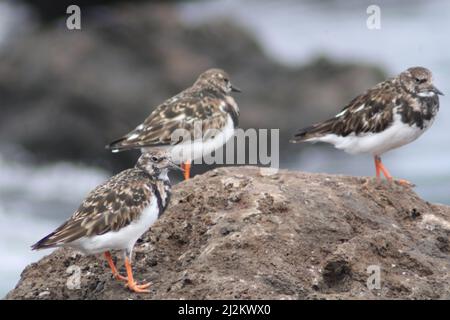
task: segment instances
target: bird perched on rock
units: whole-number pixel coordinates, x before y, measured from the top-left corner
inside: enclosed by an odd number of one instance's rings
[[[392,177],[382,162],[380,156],[386,152],[412,142],[420,136],[432,125],[439,108],[439,95],[444,95],[433,84],[432,73],[424,67],[412,67],[396,76],[378,84],[355,98],[334,117],[325,121],[300,130],[290,142],[296,143],[301,142],[326,142],[334,145],[337,149],[341,149],[351,154],[370,153],[374,156],[377,180],[380,180],[380,172],[391,182]],[[400,183],[407,183],[401,179]]]
[[[104,253],[115,279],[126,281],[129,289],[135,292],[148,292],[149,283],[138,285],[134,279],[131,265],[133,248],[139,237],[159,218],[166,208],[169,201],[171,188],[168,173],[169,168],[179,168],[171,160],[167,152],[160,150],[156,150],[141,155],[135,167],[121,172],[96,188],[90,193],[72,217],[51,233],[32,246],[32,250],[59,247],[70,247],[87,254],[93,254]],[[111,257],[110,250],[123,250],[125,257],[126,277],[119,274]]]
[[[185,170],[185,180],[190,177],[190,166],[192,161],[212,152],[222,146],[233,136],[235,128],[238,126],[239,108],[231,94],[232,91],[241,91],[233,86],[227,73],[220,69],[209,69],[200,75],[192,86],[166,101],[157,107],[144,121],[128,134],[106,146],[114,152],[124,151],[130,149],[141,149],[143,153],[155,147],[167,148],[172,152],[173,158],[181,162]]]

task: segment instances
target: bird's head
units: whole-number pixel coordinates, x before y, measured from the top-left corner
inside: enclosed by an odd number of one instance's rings
[[[433,85],[433,79],[431,71],[423,67],[411,67],[399,75],[400,81],[406,90],[421,97],[431,97],[437,95],[442,95],[444,94]]]
[[[233,91],[236,92],[241,92],[241,90],[234,86],[232,84],[229,76],[224,70],[220,69],[213,68],[206,71],[201,74],[196,81],[194,85],[204,87],[208,87],[222,92],[227,94]]]
[[[151,151],[146,152],[141,155],[136,164],[136,167],[144,171],[150,175],[160,177],[158,178],[163,178],[167,177],[168,169],[174,169],[183,170],[173,162],[169,152],[162,150],[156,149]]]

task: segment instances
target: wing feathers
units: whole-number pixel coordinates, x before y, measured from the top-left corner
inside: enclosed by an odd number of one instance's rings
[[[110,231],[116,231],[128,225],[138,218],[142,212],[150,203],[154,196],[152,188],[152,182],[149,177],[139,169],[134,168],[123,171],[92,191],[71,218],[53,232],[33,245],[32,249],[40,249],[60,246],[71,242],[83,237],[89,237],[103,234]]]
[[[203,133],[209,128],[221,130],[226,123],[227,115],[236,108],[229,105],[230,101],[230,97],[217,93],[206,90],[187,90],[170,99],[163,104],[157,107],[146,120],[142,124],[125,136],[116,140],[106,147],[115,151],[120,151],[137,148],[166,145],[174,145],[180,141],[172,141],[173,133],[178,129],[183,129],[190,133],[192,139],[196,138],[194,132],[196,122],[201,122]],[[237,118],[237,115],[232,114],[233,118]]]
[[[294,137],[291,141],[295,143],[305,141],[314,140],[329,134],[334,134],[345,137],[351,134],[359,135],[371,132],[376,133],[384,130],[391,125],[393,118],[394,108],[398,106],[395,97],[395,91],[388,81],[380,84],[372,89],[354,99],[334,117],[323,122],[301,129]]]

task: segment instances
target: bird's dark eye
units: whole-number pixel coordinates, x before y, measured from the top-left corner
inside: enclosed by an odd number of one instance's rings
[[[420,83],[418,84],[426,82],[426,79],[415,78],[416,83]]]
[[[158,157],[154,156],[152,156],[151,159],[153,162],[159,162],[160,160]]]

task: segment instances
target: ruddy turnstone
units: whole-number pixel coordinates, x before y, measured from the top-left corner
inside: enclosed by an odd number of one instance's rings
[[[241,91],[232,85],[228,74],[220,69],[209,69],[200,75],[192,86],[166,101],[157,107],[144,121],[128,134],[106,146],[114,152],[137,148],[145,152],[155,147],[169,148],[172,153],[182,164],[185,171],[185,179],[189,179],[191,161],[210,153],[224,145],[233,135],[238,124],[239,108],[233,97],[229,94],[233,91],[239,92]]]
[[[325,142],[333,144],[337,149],[341,149],[351,154],[370,153],[374,156],[377,180],[380,180],[380,171],[391,182],[392,177],[381,161],[381,154],[414,141],[428,129],[432,124],[439,108],[439,95],[444,95],[432,83],[432,74],[428,69],[421,67],[412,67],[392,78],[378,84],[361,95],[356,97],[333,118],[300,130],[290,142],[296,143],[305,141],[310,142]],[[401,183],[407,183],[403,179]]]
[[[104,253],[115,279],[127,281],[128,289],[137,292],[148,292],[149,283],[138,285],[134,279],[131,264],[133,247],[140,236],[159,218],[166,208],[169,201],[171,188],[168,173],[168,168],[180,168],[171,161],[170,157],[164,150],[155,150],[143,154],[139,159],[135,167],[121,172],[96,188],[90,193],[72,217],[51,233],[33,245],[33,250],[57,247],[71,247],[86,254],[93,254]],[[111,257],[110,250],[123,250],[125,257],[125,264],[127,277],[120,275]]]

